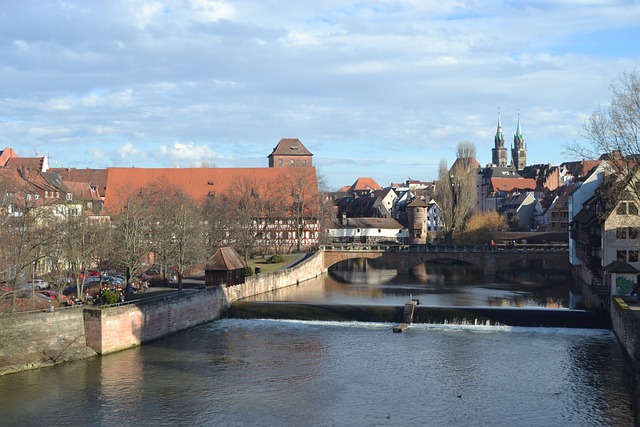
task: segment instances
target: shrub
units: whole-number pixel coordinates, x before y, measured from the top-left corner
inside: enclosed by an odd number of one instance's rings
[[[120,293],[116,291],[110,290],[105,290],[103,293],[103,303],[106,305],[114,304],[119,302],[120,300]]]
[[[266,261],[267,263],[272,264],[280,263],[284,262],[284,258],[280,255],[278,254],[277,254],[270,256]]]
[[[254,272],[252,268],[253,267],[248,266],[246,267],[245,268],[245,277],[253,276]]]

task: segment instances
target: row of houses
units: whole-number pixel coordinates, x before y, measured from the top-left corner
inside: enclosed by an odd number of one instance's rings
[[[350,186],[345,186],[337,192],[327,195],[334,205],[334,213],[329,223],[325,224],[326,233],[336,242],[351,242],[372,243],[389,240],[405,243],[423,243],[439,240],[444,225],[439,207],[434,199],[439,183],[435,181],[429,182],[410,179],[403,183],[393,183],[384,189],[371,178],[359,178]],[[506,231],[533,231],[568,234],[569,225],[569,198],[573,191],[586,180],[603,160],[567,162],[555,167],[547,164],[526,166],[518,172],[511,166],[501,166],[489,165],[483,168],[473,158],[471,163],[476,165],[476,212],[496,211],[504,215]],[[368,218],[384,218],[386,221],[363,221]],[[372,227],[362,227],[368,223]]]

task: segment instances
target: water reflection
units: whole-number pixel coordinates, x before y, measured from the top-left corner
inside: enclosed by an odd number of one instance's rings
[[[410,298],[419,299],[421,305],[444,306],[542,307],[553,308],[565,308],[569,306],[569,291],[575,280],[566,272],[545,272],[527,265],[518,265],[502,270],[500,276],[487,279],[479,269],[470,266],[434,264],[428,263],[416,266],[409,275],[398,275],[396,270],[384,269],[369,260],[350,260],[330,269],[329,274],[303,283],[297,286],[254,297],[249,300],[258,301],[286,301],[343,304],[368,304],[393,305],[404,304]]]

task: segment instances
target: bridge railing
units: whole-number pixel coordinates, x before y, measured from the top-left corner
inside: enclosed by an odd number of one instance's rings
[[[514,252],[561,252],[566,253],[568,250],[568,244],[497,244],[494,246],[489,245],[467,244],[434,244],[412,245],[364,244],[330,244],[319,247],[326,251],[362,251],[385,252],[400,252],[404,251],[417,252],[487,252],[491,251]]]

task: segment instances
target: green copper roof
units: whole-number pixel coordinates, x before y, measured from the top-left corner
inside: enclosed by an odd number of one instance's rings
[[[522,138],[522,134],[520,120],[520,114],[518,113],[517,129],[516,132],[515,136],[521,138]]]

